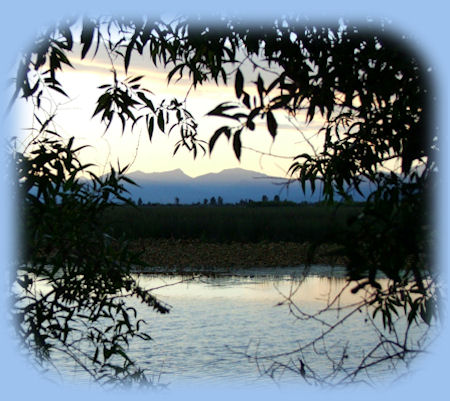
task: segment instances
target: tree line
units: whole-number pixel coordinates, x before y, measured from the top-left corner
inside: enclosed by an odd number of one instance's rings
[[[233,205],[255,205],[253,204],[262,205],[294,205],[298,203],[286,200],[281,200],[279,195],[274,195],[273,199],[270,201],[267,195],[262,195],[260,202],[252,199],[241,199],[240,201],[233,203],[224,202],[223,198],[220,196],[217,197],[213,196],[210,198],[204,198],[202,202],[195,202],[190,204],[197,206],[200,205],[208,206],[207,205],[213,206]],[[139,197],[136,203],[131,198],[130,201],[138,206],[149,205],[160,205],[160,203],[153,203],[149,201],[147,202],[143,201],[141,197]],[[188,205],[182,202],[179,197],[175,197],[173,204],[176,205]]]

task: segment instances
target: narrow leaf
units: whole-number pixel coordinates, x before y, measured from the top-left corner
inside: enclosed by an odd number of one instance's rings
[[[148,125],[148,131],[150,142],[152,139],[154,128],[154,116],[150,117]]]
[[[82,49],[81,56],[82,60],[86,55],[92,43],[94,31],[94,26],[92,22],[91,21],[83,20],[83,26],[81,36],[81,42],[83,46]]]
[[[224,116],[224,112],[232,109],[237,108],[237,106],[236,105],[232,105],[226,102],[224,102],[215,107],[214,109],[207,113],[207,115],[218,116]]]
[[[248,93],[244,92],[244,95],[243,102],[246,107],[248,108],[252,107],[250,105],[250,97]]]
[[[141,75],[139,76],[137,76],[131,79],[128,83],[131,84],[140,80],[145,76]]]
[[[237,98],[240,98],[242,95],[243,91],[243,87],[244,81],[243,76],[239,68],[236,72],[235,81],[235,90]]]
[[[261,106],[263,105],[264,87],[264,83],[260,75],[258,75],[257,84],[257,88],[260,100]]]
[[[242,146],[240,138],[240,135],[242,130],[241,129],[235,132],[233,139],[233,148],[236,156],[239,161],[240,161],[241,151]]]
[[[158,113],[157,119],[157,123],[159,128],[163,133],[164,131],[164,127],[165,123],[164,122],[164,117],[163,112],[161,109]]]
[[[215,131],[209,142],[209,152],[211,153],[213,149],[216,142],[221,135],[225,133],[228,138],[230,134],[229,129],[229,127],[223,126]]]
[[[272,112],[269,110],[267,113],[267,126],[269,131],[274,139],[277,133],[277,122]]]

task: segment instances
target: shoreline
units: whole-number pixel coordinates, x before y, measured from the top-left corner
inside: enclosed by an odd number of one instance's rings
[[[337,250],[337,246],[332,244],[324,244],[317,247],[312,258],[310,252],[311,243],[285,242],[266,242],[248,243],[234,242],[226,243],[208,242],[197,240],[162,239],[140,239],[129,242],[133,251],[141,253],[140,258],[145,264],[144,268],[136,268],[134,273],[165,274],[197,274],[244,275],[304,275],[306,264],[309,260],[309,274],[325,275],[325,271],[342,276],[346,260],[333,254]]]
[[[194,275],[213,277],[225,277],[256,278],[296,278],[301,279],[305,277],[314,276],[332,278],[346,278],[347,276],[345,267],[341,266],[317,265],[312,265],[307,268],[303,266],[281,267],[258,267],[236,268],[232,270],[219,269],[214,267],[196,268],[177,268],[155,267],[135,268],[131,274],[144,275],[185,276],[196,276]]]

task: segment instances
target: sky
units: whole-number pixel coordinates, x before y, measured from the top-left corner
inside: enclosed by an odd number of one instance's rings
[[[194,160],[192,152],[182,148],[173,156],[175,144],[180,138],[175,129],[169,136],[160,132],[154,135],[150,141],[144,124],[138,125],[132,132],[129,125],[123,134],[122,127],[118,120],[105,132],[106,123],[100,121],[100,116],[91,117],[96,106],[96,101],[102,92],[97,86],[113,83],[113,76],[109,59],[101,47],[94,59],[92,50],[83,60],[80,56],[80,50],[78,46],[70,58],[73,68],[65,67],[58,77],[69,98],[53,93],[42,101],[42,107],[47,111],[58,110],[51,128],[67,138],[74,136],[78,145],[90,145],[79,154],[82,160],[96,164],[95,172],[100,174],[119,161],[121,166],[130,165],[129,171],[157,172],[174,170],[179,168],[192,177],[229,168],[238,167],[263,173],[267,175],[285,177],[294,157],[309,150],[304,138],[312,138],[322,124],[320,118],[308,125],[303,115],[296,120],[297,128],[295,128],[284,113],[278,113],[277,118],[279,127],[277,136],[274,141],[268,132],[265,120],[258,121],[254,132],[247,131],[242,137],[243,149],[240,162],[235,156],[231,144],[224,136],[217,141],[213,152],[200,153]],[[174,80],[169,84],[167,80],[167,71],[155,68],[145,56],[141,56],[136,52],[132,57],[127,77],[144,75],[140,84],[153,92],[152,99],[155,105],[165,98],[169,99],[176,98],[180,101],[186,98],[188,91],[187,108],[195,117],[199,125],[199,138],[207,142],[216,129],[230,122],[218,117],[205,115],[217,105],[226,101],[235,101],[234,84],[234,77],[227,86],[210,82],[191,90],[189,79]],[[19,100],[14,109],[19,131],[26,140],[33,125],[31,118],[33,110],[30,102]],[[246,90],[251,94],[255,94],[250,67],[243,69],[246,82]],[[126,77],[122,61],[118,60],[115,66],[120,80]]]
[[[450,54],[448,50],[448,6],[445,0],[433,0],[413,2],[404,0],[380,0],[373,2],[350,0],[345,1],[319,0],[312,2],[281,0],[267,4],[262,2],[229,0],[225,3],[209,2],[187,2],[175,1],[154,3],[132,0],[121,2],[82,0],[75,2],[64,2],[49,0],[34,2],[17,0],[3,5],[0,48],[0,65],[3,82],[9,77],[18,53],[42,26],[71,13],[110,13],[119,14],[142,13],[144,9],[156,14],[162,12],[238,13],[254,20],[280,14],[300,13],[313,20],[337,20],[341,17],[354,20],[377,19],[384,18],[398,34],[408,34],[416,43],[418,49],[429,62],[434,72],[439,108],[436,112],[436,122],[440,131],[442,157],[440,161],[441,183],[435,206],[436,210],[438,231],[436,259],[445,283],[447,284],[449,223],[448,201],[449,197],[449,144],[448,139],[449,107],[448,96],[450,92],[449,77]],[[127,394],[119,393],[105,393],[94,389],[65,386],[60,387],[44,381],[17,352],[17,348],[11,339],[11,322],[7,319],[9,307],[7,300],[9,271],[4,267],[0,276],[0,351],[2,356],[1,371],[2,395],[7,398],[40,400],[93,398],[113,400],[122,399]],[[352,400],[406,399],[413,400],[439,398],[448,391],[448,362],[450,355],[448,327],[431,350],[431,355],[423,357],[423,371],[413,380],[406,380],[397,386],[387,389],[354,389],[350,391],[329,391],[317,389],[302,389],[302,397],[315,399]],[[7,266],[14,257],[15,224],[14,201],[8,181],[7,160],[3,148],[0,157],[1,176],[0,209],[1,232],[0,251],[2,266]],[[210,399],[213,393],[215,399],[248,399],[255,396],[261,400],[272,400],[281,395],[269,391],[249,394],[229,392],[214,393],[214,388],[194,393],[174,394],[158,394],[154,398],[175,399]],[[9,118],[2,118],[2,133],[16,133],[17,124]],[[288,389],[281,393],[284,400],[298,399],[300,393]],[[0,97],[0,109],[5,111],[8,100],[6,89]],[[137,393],[135,399],[148,399],[149,394]],[[146,171],[148,164],[135,166]],[[193,175],[197,174],[194,169],[186,172]],[[84,81],[79,79],[73,82],[77,85]],[[449,306],[447,301],[443,307]]]

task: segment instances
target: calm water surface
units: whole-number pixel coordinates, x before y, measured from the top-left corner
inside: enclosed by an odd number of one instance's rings
[[[130,353],[157,383],[172,385],[190,385],[224,383],[255,386],[274,385],[274,380],[260,372],[271,364],[270,360],[261,360],[260,368],[253,360],[246,358],[244,354],[264,356],[278,354],[292,350],[323,333],[324,326],[312,320],[305,321],[294,318],[286,305],[279,305],[285,296],[297,289],[293,297],[297,305],[307,312],[312,313],[325,306],[327,299],[341,289],[346,281],[342,278],[329,278],[309,275],[298,289],[298,280],[288,276],[266,277],[228,277],[206,278],[187,281],[181,276],[139,275],[139,282],[146,288],[159,288],[154,291],[158,298],[173,307],[169,314],[161,315],[130,299],[130,305],[137,308],[139,316],[149,323],[145,330],[154,338],[151,342],[137,341],[132,344]],[[349,366],[358,362],[352,355],[360,356],[374,344],[376,337],[372,326],[364,321],[365,314],[355,314],[343,327],[338,329],[329,336],[327,345],[331,353],[339,354],[348,342],[348,357],[345,362]],[[56,361],[64,376],[81,381],[87,379],[79,368],[62,357]],[[303,356],[313,368],[324,373],[330,368],[330,361],[324,356],[320,357],[310,352]],[[298,383],[304,380],[296,373],[286,370],[281,374],[276,375],[276,384]],[[393,374],[387,364],[374,370],[375,380],[383,380]],[[348,293],[342,297],[344,302],[354,302],[357,296]],[[338,317],[338,312],[330,312],[326,317],[332,321]],[[277,358],[288,363],[290,356]],[[415,331],[420,335],[420,328]]]

